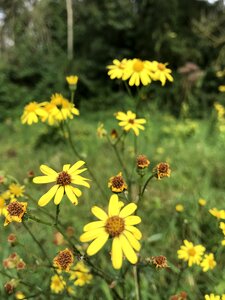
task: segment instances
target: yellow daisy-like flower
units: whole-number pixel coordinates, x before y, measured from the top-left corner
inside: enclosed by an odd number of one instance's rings
[[[225,210],[219,210],[216,208],[212,208],[214,209],[210,209],[209,212],[211,214],[218,219],[225,219]]]
[[[49,102],[43,102],[42,105],[43,105],[43,109],[48,113],[40,119],[42,122],[46,122],[51,126],[57,123],[58,121],[57,117],[56,117],[60,112],[56,104]]]
[[[45,165],[40,165],[40,169],[44,176],[38,176],[33,178],[33,182],[38,184],[42,184],[55,182],[55,185],[46,193],[39,199],[38,204],[40,206],[44,206],[48,204],[54,196],[54,201],[55,205],[59,205],[65,192],[69,199],[74,205],[78,205],[78,201],[77,197],[81,197],[82,192],[71,184],[84,186],[89,188],[90,186],[88,182],[89,179],[83,177],[79,175],[86,170],[86,168],[78,169],[86,163],[80,160],[73,165],[67,164],[63,166],[63,170],[58,173],[51,168]]]
[[[63,278],[64,277],[57,275],[55,275],[51,277],[51,282],[50,287],[53,292],[57,294],[63,291],[66,285],[66,283]]]
[[[200,197],[198,201],[199,205],[204,206],[206,205],[207,201],[205,199],[201,198]]]
[[[184,210],[184,206],[181,204],[177,204],[175,208],[177,212],[183,212]]]
[[[18,183],[13,183],[9,185],[9,190],[12,196],[13,195],[15,197],[20,197],[24,195],[25,187],[25,186],[17,184]]]
[[[54,266],[56,266],[59,270],[66,271],[68,272],[73,263],[74,259],[73,254],[67,247],[65,250],[59,252],[55,258],[54,258],[53,262]]]
[[[122,176],[122,172],[119,173],[119,174],[110,178],[108,183],[108,187],[110,188],[112,192],[119,193],[124,192],[122,191],[127,190],[127,185]]]
[[[194,264],[195,264],[199,265],[202,259],[202,256],[205,251],[205,247],[204,247],[201,245],[193,245],[193,243],[188,241],[189,240],[184,240],[184,243],[177,252],[178,256],[178,258],[188,262],[188,266],[190,267]]]
[[[210,269],[214,269],[217,264],[214,258],[214,254],[212,253],[208,254],[205,254],[204,258],[201,263],[201,267],[202,267],[204,272],[206,272]]]
[[[77,85],[78,80],[78,76],[74,75],[69,75],[71,76],[67,76],[66,79],[67,83],[70,85]]]
[[[17,200],[13,199],[6,207],[6,209],[4,213],[5,219],[4,226],[5,226],[12,222],[22,222],[23,217],[26,212],[27,208],[27,202],[18,202]]]
[[[23,114],[21,117],[21,120],[22,124],[26,124],[30,125],[33,123],[38,123],[38,117],[43,117],[47,115],[46,111],[43,109],[42,104],[36,102],[32,102],[25,106]]]
[[[109,69],[108,74],[112,80],[118,78],[116,79],[121,79],[123,77],[124,73],[124,71],[126,68],[128,60],[126,59],[122,59],[122,61],[117,60],[119,59],[114,59],[113,61],[113,65],[108,65],[107,68]]]
[[[173,82],[173,78],[170,73],[172,72],[171,69],[167,68],[168,63],[163,64],[156,61],[153,61],[151,67],[153,72],[154,72],[152,76],[153,80],[157,80],[161,81],[162,86],[164,86],[166,82],[166,80],[170,80],[168,81]]]
[[[215,295],[212,293],[209,295],[205,295],[205,300],[221,300],[220,296],[219,295]]]
[[[26,300],[26,298],[24,294],[25,293],[20,292],[22,291],[17,291],[15,294],[15,298],[19,300]]]
[[[223,234],[225,235],[225,223],[224,222],[220,222],[219,228],[222,229]]]
[[[100,221],[95,221],[88,224],[82,229],[86,232],[81,235],[80,240],[82,242],[87,242],[92,241],[92,242],[87,249],[87,254],[91,256],[97,253],[105,244],[110,237],[112,238],[112,249],[111,254],[112,264],[115,269],[119,269],[122,267],[123,253],[130,263],[135,264],[137,263],[138,259],[137,255],[135,251],[140,251],[141,246],[138,240],[140,240],[142,236],[141,232],[137,228],[133,226],[141,222],[141,218],[135,215],[132,215],[137,208],[137,205],[133,203],[128,204],[121,209],[121,205],[118,197],[115,193],[110,199],[108,209],[108,214],[103,210],[96,206],[92,207],[92,212]]]
[[[68,118],[73,119],[73,115],[79,115],[79,110],[76,108],[75,108],[74,104],[70,102],[66,99],[60,94],[56,93],[57,94],[52,95],[50,103],[55,105],[57,107],[58,111],[58,112],[55,116],[56,120],[61,121],[65,120]]]
[[[124,127],[122,128],[126,131],[130,131],[132,129],[137,137],[139,134],[139,129],[143,130],[145,129],[143,125],[141,125],[146,123],[146,121],[144,118],[140,119],[136,119],[136,114],[131,111],[127,111],[127,113],[121,112],[117,112],[116,115],[116,120],[117,118],[120,122],[119,121],[119,126]]]
[[[223,293],[222,298],[221,300],[225,300],[225,293],[224,295]]]
[[[91,273],[90,275],[90,271],[88,267],[81,261],[74,266],[70,272],[70,280],[74,281],[74,285],[79,286],[83,286],[90,283],[93,277]]]
[[[221,92],[225,92],[225,85],[220,85],[218,88],[219,91]]]
[[[4,200],[7,200],[11,198],[11,194],[9,190],[7,190],[0,195]]]
[[[103,123],[99,123],[97,129],[97,136],[100,138],[102,138],[106,136],[107,134],[107,132],[105,128],[104,129],[104,124]]]
[[[143,84],[145,86],[151,83],[152,71],[152,66],[151,62],[146,60],[144,61],[134,58],[136,59],[130,60],[126,63],[126,65],[123,76],[122,75],[122,80],[126,80],[129,79],[129,85],[131,86],[135,85],[138,86],[141,84]]]

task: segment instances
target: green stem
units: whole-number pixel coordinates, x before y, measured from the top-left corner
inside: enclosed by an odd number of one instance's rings
[[[59,216],[60,210],[60,204],[56,205],[56,212],[55,221],[55,225],[59,224],[58,223]]]
[[[151,179],[155,177],[155,174],[151,174],[153,175],[150,175],[148,179],[146,181],[141,192],[139,196],[139,200],[141,200],[144,194],[146,188]]]
[[[136,300],[141,300],[140,285],[140,281],[138,269],[137,265],[136,265],[134,266],[133,267],[133,272],[134,278],[135,288]]]

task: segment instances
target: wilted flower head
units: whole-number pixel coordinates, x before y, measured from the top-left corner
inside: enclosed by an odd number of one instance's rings
[[[7,205],[5,215],[5,219],[4,226],[5,226],[12,222],[22,222],[23,217],[26,212],[27,208],[27,202],[18,202],[17,200],[13,199],[12,202],[11,202]]]
[[[160,179],[164,177],[170,177],[171,171],[169,164],[164,162],[162,162],[158,164],[157,165],[153,170],[153,172],[156,172],[156,175],[157,179]]]
[[[61,270],[65,271],[69,271],[70,268],[73,263],[74,259],[72,252],[67,248],[64,250],[59,252],[59,254],[54,258],[53,262],[55,266]]]
[[[14,245],[15,244],[17,239],[15,234],[14,233],[10,233],[12,234],[9,234],[7,240],[9,244]]]
[[[159,255],[161,256],[153,256],[150,260],[153,265],[157,268],[161,268],[160,269],[164,268],[168,268],[167,259],[165,256]]]
[[[112,192],[116,193],[120,193],[124,191],[125,190],[127,190],[127,185],[125,181],[122,176],[122,172],[119,173],[119,174],[110,178],[108,183],[108,187],[110,188]]]
[[[148,160],[147,156],[143,155],[138,155],[137,160],[137,168],[143,169],[148,167],[150,165],[150,161]]]

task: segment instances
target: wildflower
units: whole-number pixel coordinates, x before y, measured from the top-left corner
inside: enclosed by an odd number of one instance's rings
[[[17,200],[13,199],[11,203],[9,203],[6,207],[5,215],[5,219],[4,226],[5,226],[12,222],[22,222],[23,217],[26,212],[27,208],[27,202],[18,202]]]
[[[20,259],[16,266],[17,271],[18,270],[22,270],[26,268],[26,263],[21,259]]]
[[[73,263],[74,260],[72,252],[67,248],[64,250],[59,252],[59,254],[55,257],[53,261],[54,265],[60,269],[61,270],[65,271],[69,271],[70,268]]]
[[[137,164],[136,162],[137,168],[141,169],[145,169],[146,168],[150,165],[150,161],[148,160],[147,156],[143,155],[139,155],[136,160]]]
[[[222,229],[224,236],[225,234],[225,223],[224,222],[220,222],[219,227],[221,229]]]
[[[16,184],[18,183],[13,183],[9,185],[9,190],[12,196],[13,195],[15,197],[20,197],[24,195],[24,193],[25,187],[22,185]]]
[[[211,214],[218,219],[225,219],[225,210],[217,210],[217,208],[212,208],[214,209],[210,209],[209,212]]]
[[[104,245],[107,241],[109,237],[112,237],[112,251],[111,256],[113,267],[116,269],[121,269],[122,264],[123,253],[127,259],[133,264],[137,263],[138,258],[134,250],[139,251],[141,247],[139,241],[142,235],[140,231],[136,227],[132,226],[141,222],[140,217],[136,216],[132,216],[133,212],[137,209],[137,205],[133,203],[128,204],[121,209],[118,196],[114,194],[110,199],[108,209],[108,214],[100,208],[96,206],[92,207],[92,212],[100,221],[91,222],[82,229],[86,232],[81,235],[80,240],[82,242],[88,242],[94,239],[87,249],[87,254],[91,256],[97,253]]]
[[[199,198],[198,202],[200,206],[205,206],[207,201],[204,199],[203,198]]]
[[[106,136],[107,135],[107,131],[105,130],[104,125],[103,123],[99,123],[97,130],[97,136],[100,138],[102,138]]]
[[[42,117],[41,120],[42,122],[46,122],[51,126],[55,124],[60,120],[57,119],[57,115],[60,115],[60,111],[57,106],[56,104],[49,102],[43,102],[42,105],[43,105],[43,109],[45,110],[47,114]]]
[[[220,85],[218,88],[219,91],[221,92],[225,92],[225,85]]]
[[[28,123],[26,124],[30,125],[33,123],[37,123],[38,121],[38,117],[43,117],[47,115],[46,111],[43,109],[42,104],[36,102],[32,102],[25,106],[23,114],[21,118],[22,124]]]
[[[125,190],[127,190],[127,185],[122,176],[122,172],[121,171],[118,175],[114,176],[109,179],[108,186],[111,190],[112,192],[116,193],[120,193],[124,191]]]
[[[11,294],[13,293],[16,286],[17,285],[15,279],[13,279],[7,282],[6,283],[4,286],[5,291],[7,294]]]
[[[204,258],[201,263],[201,267],[202,267],[204,272],[206,272],[210,269],[214,269],[214,268],[216,265],[217,264],[214,258],[214,254],[212,253],[208,254],[205,254]]]
[[[177,204],[175,208],[177,212],[183,212],[184,210],[184,206],[181,204]]]
[[[4,200],[7,200],[11,198],[11,194],[9,190],[7,190],[0,195]]]
[[[151,67],[151,63],[148,61],[147,60],[143,61],[135,58],[135,59],[127,61],[126,68],[125,67],[124,73],[122,77],[122,80],[126,80],[129,79],[129,85],[131,86],[135,85],[138,86],[141,84],[143,84],[145,86],[151,83],[151,78],[152,74]]]
[[[63,291],[66,285],[66,283],[63,279],[63,277],[58,275],[55,275],[51,277],[51,282],[50,287],[53,292],[57,294]]]
[[[81,261],[77,263],[70,272],[70,280],[74,280],[74,285],[79,286],[83,286],[90,283],[93,277],[91,273],[90,275],[90,271],[88,267]]]
[[[26,300],[24,293],[20,292],[22,291],[17,291],[15,294],[15,298],[19,300]]]
[[[165,256],[159,255],[161,256],[155,256],[151,258],[151,261],[153,265],[155,265],[156,268],[160,268],[160,269],[164,268],[168,268],[167,259]]]
[[[144,118],[140,119],[136,119],[136,114],[130,111],[127,111],[127,113],[121,112],[116,113],[116,120],[117,118],[120,122],[119,121],[119,126],[124,127],[122,128],[126,131],[130,131],[132,129],[137,137],[139,134],[139,129],[144,130],[144,126],[141,124],[145,124],[146,122],[146,120]]]
[[[184,240],[184,243],[177,252],[178,256],[179,259],[183,259],[184,261],[188,261],[188,266],[190,267],[194,264],[195,264],[199,265],[202,259],[202,256],[206,248],[201,245],[193,245],[193,243],[188,241],[189,240]]]
[[[152,78],[155,80],[157,80],[161,81],[162,86],[164,86],[166,82],[166,80],[170,80],[168,81],[173,82],[173,78],[170,73],[172,72],[171,69],[167,68],[168,63],[163,64],[156,61],[154,61],[152,62],[152,66],[151,68],[153,72]]]
[[[71,76],[67,76],[66,79],[67,83],[70,85],[77,85],[78,80],[78,76],[74,75],[69,75]]]
[[[220,296],[219,295],[215,295],[212,293],[209,295],[205,295],[205,300],[220,300]]]
[[[164,177],[170,177],[171,171],[170,167],[168,163],[160,162],[162,163],[157,164],[157,165],[153,170],[153,172],[156,172],[156,175],[157,179],[160,179]]]
[[[10,235],[9,233],[7,240],[9,244],[14,245],[15,245],[17,239],[15,234],[11,233]]]
[[[58,173],[51,168],[45,165],[40,165],[40,169],[44,176],[38,176],[33,178],[33,182],[38,184],[55,182],[54,186],[46,193],[39,199],[38,204],[40,206],[44,206],[49,203],[49,202],[54,196],[54,201],[55,205],[59,205],[65,192],[71,202],[75,205],[79,204],[78,203],[77,197],[80,197],[82,193],[81,193],[80,189],[76,188],[72,184],[85,186],[89,188],[90,186],[86,178],[79,175],[86,170],[86,168],[78,169],[86,163],[80,160],[70,167],[70,164],[64,165],[62,171]]]
[[[54,234],[54,238],[53,243],[58,246],[61,245],[63,245],[65,242],[63,235],[59,232],[55,232]]]
[[[118,131],[117,133],[116,129],[112,129],[110,133],[111,140],[112,139],[117,139],[118,137]]]
[[[1,195],[0,198],[0,217],[2,214],[3,216],[6,209],[6,205],[5,200]]]
[[[117,60],[119,59],[114,59],[113,61],[113,65],[108,65],[107,68],[109,69],[108,74],[112,80],[116,78],[119,79],[121,79],[124,74],[124,71],[126,67],[128,60],[126,59],[122,59],[122,61]]]

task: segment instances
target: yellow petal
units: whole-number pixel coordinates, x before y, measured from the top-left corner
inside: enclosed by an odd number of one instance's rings
[[[96,206],[93,206],[91,210],[94,215],[99,219],[103,221],[105,221],[107,218],[108,220],[108,216],[105,211],[100,208]]]
[[[141,218],[137,216],[127,216],[129,217],[125,218],[125,224],[128,225],[133,225],[137,224],[141,222]]]
[[[119,214],[120,209],[118,196],[115,194],[111,196],[110,199],[108,209],[108,214],[111,218],[111,216],[115,216]]]
[[[133,203],[129,203],[131,204],[126,205],[121,211],[119,214],[119,217],[124,218],[125,218],[130,215],[137,209],[137,205]]]
[[[112,264],[115,269],[120,269],[122,265],[122,250],[119,238],[117,237],[116,236],[113,240],[112,245],[112,254],[111,258],[112,260]]]
[[[135,252],[125,236],[122,233],[119,237],[123,252],[127,259],[133,264],[137,263],[137,256]]]
[[[91,230],[99,228],[104,226],[105,224],[105,222],[103,221],[93,221],[95,222],[91,222],[84,226],[83,230],[86,231],[91,231]]]
[[[46,206],[44,205],[48,204],[55,194],[59,186],[60,185],[54,185],[52,188],[39,199],[38,204],[40,206]]]
[[[58,205],[61,201],[64,194],[64,187],[62,186],[60,186],[57,191],[55,195],[54,202],[55,205]]]
[[[78,197],[79,197],[83,194],[82,193],[78,188],[74,187],[71,186],[71,187],[73,190],[74,194]]]
[[[81,160],[77,162],[68,170],[68,172],[71,176],[72,175],[74,171],[75,171],[81,167],[81,166],[85,164],[85,162]]]
[[[124,234],[131,245],[136,251],[139,251],[141,249],[141,245],[131,232],[130,232],[126,230],[124,230],[123,234]]]
[[[33,182],[37,184],[49,183],[57,181],[56,180],[56,176],[52,176],[53,175],[49,176],[38,176],[33,178]]]
[[[103,236],[105,232],[106,233],[104,228],[98,228],[91,230],[84,233],[80,236],[80,241],[83,242],[87,242],[97,238],[99,236],[103,234]]]
[[[87,249],[87,253],[90,257],[91,256],[97,253],[104,245],[108,239],[109,236],[110,235],[105,232],[106,233],[102,234],[91,243]]]
[[[90,188],[90,186],[88,182],[86,182],[87,179],[79,175],[74,175],[76,176],[72,176],[71,179],[71,183],[78,185],[80,185]]]
[[[140,240],[142,238],[142,234],[139,229],[138,229],[135,227],[130,225],[126,225],[125,228],[125,230],[127,230],[131,232],[132,234],[133,232],[134,237],[138,240]]]
[[[63,171],[67,172],[69,170],[70,166],[70,164],[65,164],[63,167]]]
[[[49,176],[53,175],[51,176],[56,176],[57,179],[58,173],[56,171],[46,165],[41,165],[40,168],[41,172],[46,175],[51,175]]]
[[[73,188],[71,186],[67,185],[65,187],[65,191],[67,196],[71,202],[75,205],[79,204],[78,203],[77,197],[75,195],[73,191]]]

